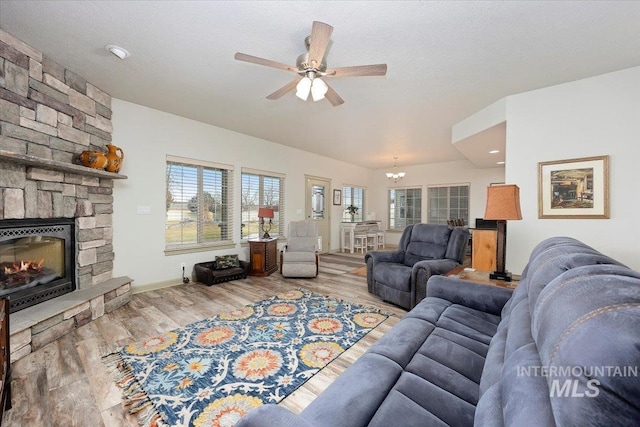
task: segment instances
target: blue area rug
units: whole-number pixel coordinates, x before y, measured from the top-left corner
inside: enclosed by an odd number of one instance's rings
[[[237,309],[189,325],[142,341],[130,344],[102,358],[104,362],[119,367],[115,382],[123,389],[124,401],[131,413],[141,412],[140,424],[146,426],[232,426],[250,409],[269,403],[278,403],[388,317],[380,311],[302,290],[295,290]]]

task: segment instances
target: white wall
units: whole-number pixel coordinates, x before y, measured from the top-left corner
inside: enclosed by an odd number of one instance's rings
[[[418,186],[422,188],[422,220],[426,223],[427,215],[427,186],[447,184],[453,185],[458,184],[470,184],[470,220],[472,226],[476,218],[483,218],[486,202],[486,188],[490,183],[503,182],[505,169],[501,167],[485,169],[478,169],[471,162],[464,160],[451,162],[404,167],[398,167],[407,174],[402,180],[395,184],[387,179],[385,175],[386,170],[377,170],[373,172],[372,181],[372,188],[376,190],[370,192],[370,202],[367,209],[370,213],[374,212],[377,219],[382,220],[383,227],[388,227],[388,209],[387,205],[388,189],[393,188],[414,187]],[[398,244],[402,231],[387,234],[387,243]]]
[[[514,272],[521,272],[533,247],[543,239],[552,236],[563,235],[576,238],[635,269],[640,271],[640,192],[638,188],[640,165],[640,66],[620,71],[508,97],[507,104],[507,151],[506,182],[519,185],[523,221],[510,221],[508,225],[507,268]],[[610,155],[610,219],[538,219],[538,162],[595,156]]]
[[[192,270],[193,264],[214,259],[216,254],[239,253],[242,260],[248,258],[248,249],[237,244],[235,248],[217,252],[210,251],[166,256],[164,252],[165,202],[165,170],[167,154],[233,165],[235,169],[235,218],[240,218],[241,166],[286,174],[286,221],[304,219],[305,202],[305,174],[330,178],[334,188],[341,188],[344,183],[369,187],[371,171],[367,169],[184,118],[120,100],[114,99],[112,104],[114,129],[113,143],[124,150],[125,158],[121,173],[128,176],[128,180],[116,180],[114,184],[114,270],[114,276],[126,275],[134,279],[134,288],[178,279],[181,275],[180,262],[186,262],[188,273]],[[343,208],[331,206],[331,250],[339,248],[339,227]],[[151,206],[151,215],[137,215],[137,206]],[[236,242],[240,241],[239,226],[234,237]]]

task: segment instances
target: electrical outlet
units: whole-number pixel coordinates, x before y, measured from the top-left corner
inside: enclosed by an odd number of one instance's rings
[[[185,262],[181,262],[181,269],[184,269],[182,270],[186,269],[186,264]]]

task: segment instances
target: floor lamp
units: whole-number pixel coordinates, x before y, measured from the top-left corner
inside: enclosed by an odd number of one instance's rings
[[[512,281],[512,275],[505,270],[506,247],[506,220],[522,220],[519,198],[519,187],[516,185],[499,185],[487,187],[487,202],[484,220],[497,220],[497,239],[496,262],[496,270],[489,275],[492,280],[500,280],[508,282]]]

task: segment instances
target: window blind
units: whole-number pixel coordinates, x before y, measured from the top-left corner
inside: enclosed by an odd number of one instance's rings
[[[261,232],[259,224],[258,209],[264,207],[274,209],[274,216],[269,234],[273,237],[284,236],[284,230],[286,206],[285,201],[285,175],[277,173],[256,170],[254,169],[242,168],[241,209],[241,235],[243,239],[261,237]]]
[[[421,222],[422,196],[422,188],[408,188],[400,189],[396,188],[394,189],[389,189],[388,196],[389,218],[389,229],[403,230],[407,226]]]
[[[431,186],[427,188],[428,208],[427,217],[429,223],[440,224],[447,224],[447,220],[454,219],[463,219],[465,224],[469,225],[469,184],[464,185],[442,186]]]
[[[167,156],[166,171],[166,208],[165,245],[168,250],[233,244],[233,166],[172,156]]]

